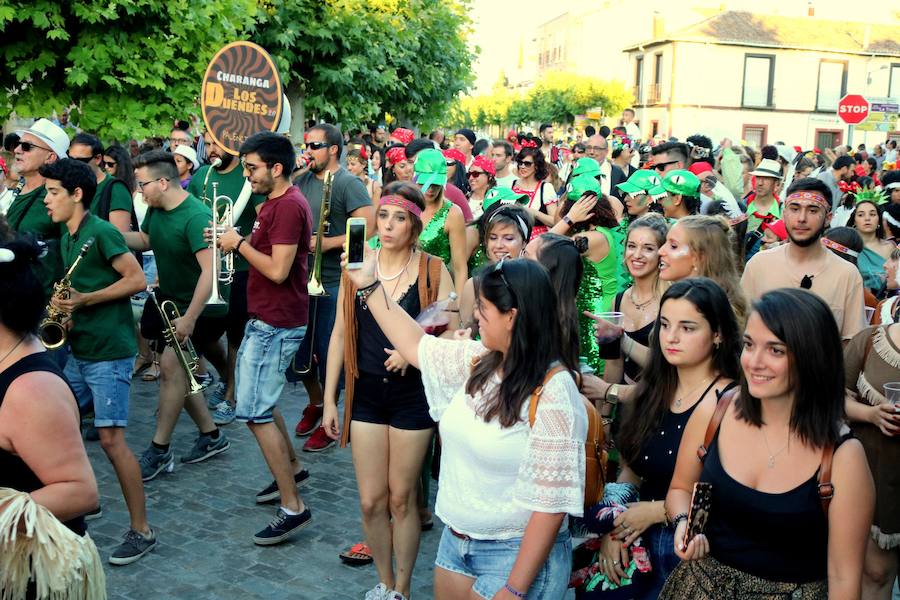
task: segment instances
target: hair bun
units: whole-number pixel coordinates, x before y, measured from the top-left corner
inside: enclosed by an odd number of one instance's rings
[[[585,236],[579,236],[574,238],[573,239],[574,245],[580,254],[584,254],[588,252],[589,248],[589,239]]]

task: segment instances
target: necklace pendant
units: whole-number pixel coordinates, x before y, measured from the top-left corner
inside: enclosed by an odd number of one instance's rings
[[[769,457],[768,464],[768,468],[770,469],[774,469],[775,465],[775,457],[771,455]]]

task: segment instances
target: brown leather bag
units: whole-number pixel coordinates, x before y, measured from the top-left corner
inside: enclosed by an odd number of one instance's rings
[[[605,436],[602,418],[593,404],[585,397],[581,396],[586,410],[588,421],[587,437],[585,443],[585,483],[584,506],[592,506],[602,500],[606,479],[607,452],[605,450]],[[529,426],[534,427],[538,403],[544,388],[553,376],[560,372],[564,372],[565,368],[561,366],[551,368],[541,385],[532,392],[529,405]]]

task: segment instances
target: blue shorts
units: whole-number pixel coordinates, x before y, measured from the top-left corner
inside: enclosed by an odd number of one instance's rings
[[[314,355],[314,368],[320,382],[324,385],[326,374],[326,362],[331,335],[334,325],[339,297],[339,285],[324,286],[327,296],[309,297],[309,317],[307,330],[301,345],[298,350],[294,362],[290,367],[302,367],[309,364],[311,350]],[[295,382],[307,379],[310,375],[300,375],[288,368],[287,376],[290,381]],[[340,381],[343,382],[343,369]],[[342,382],[339,387],[343,387]]]
[[[515,538],[507,540],[479,540],[458,538],[452,534],[449,527],[445,527],[439,545],[435,562],[437,567],[476,579],[472,589],[485,599],[489,599],[504,588],[519,552],[522,538]],[[567,591],[571,573],[572,559],[572,544],[568,529],[558,535],[545,563],[541,568],[528,591],[527,598],[533,600],[563,598]]]
[[[245,333],[237,354],[235,376],[236,420],[243,422],[266,423],[273,421],[273,412],[286,382],[285,371],[289,366],[306,332],[306,327],[282,328],[272,326],[258,319],[250,319],[245,327]]]
[[[93,403],[95,416],[94,423],[95,428],[114,427],[126,427],[128,422],[130,384],[135,358],[131,357],[106,361],[89,361],[70,356],[64,370],[64,374],[71,386],[82,409],[88,407]]]

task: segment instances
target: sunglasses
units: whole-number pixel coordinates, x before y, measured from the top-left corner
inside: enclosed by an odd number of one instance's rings
[[[669,165],[675,164],[679,161],[676,160],[674,161],[670,161],[662,163],[655,164],[653,165],[653,169],[659,172],[663,171]]]
[[[514,303],[514,307],[518,307],[518,297],[514,290],[509,283],[503,271],[504,261],[505,263],[506,258],[503,258],[496,264],[492,272],[498,274],[503,284],[507,290],[513,298]]]
[[[112,161],[103,161],[103,163],[104,167],[108,169],[112,169],[116,167],[117,163],[118,162]]]
[[[69,155],[68,158],[87,164],[91,162],[93,159],[93,157],[81,157],[73,156]]]
[[[528,167],[533,167],[535,163],[532,161],[518,161],[517,163],[519,167],[523,167],[527,168]]]
[[[24,141],[20,141],[17,145],[17,147],[21,147],[24,152],[29,152],[33,149],[39,149],[44,150],[49,152],[53,152],[53,150],[49,148],[38,145],[30,142]]]
[[[322,149],[327,147],[330,145],[326,142],[308,142],[307,145],[307,149],[313,151]]]
[[[480,171],[469,171],[467,175],[468,178],[476,178],[482,175],[484,175],[487,173]]]
[[[602,151],[606,151],[608,150],[608,146],[603,147],[597,146],[586,146],[586,151],[594,151],[598,152]]]
[[[447,167],[454,167],[456,163],[455,161],[447,161],[446,164]]]

